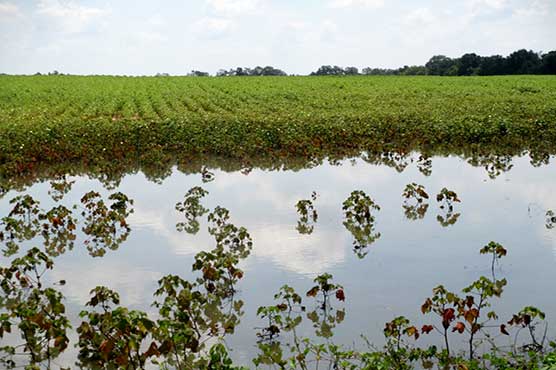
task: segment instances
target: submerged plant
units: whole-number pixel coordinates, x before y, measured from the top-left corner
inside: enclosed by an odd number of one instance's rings
[[[66,252],[66,249],[72,250],[76,239],[76,235],[75,233],[77,221],[74,217],[72,211],[62,205],[55,207],[46,213],[39,216],[42,222],[41,235],[43,236],[45,249],[48,254],[55,257]]]
[[[488,254],[492,255],[492,260],[491,269],[493,280],[496,280],[495,275],[495,263],[501,258],[507,255],[507,251],[501,244],[491,241],[488,245],[484,246],[480,251],[481,254]]]
[[[429,206],[425,201],[429,199],[429,196],[426,192],[424,186],[414,183],[407,184],[402,195],[405,198],[402,206],[404,210],[405,216],[410,220],[415,220],[424,218]]]
[[[99,193],[92,191],[81,197],[81,202],[86,209],[82,212],[85,224],[82,230],[89,238],[84,242],[91,256],[96,257],[101,257],[106,253],[106,249],[116,250],[122,242],[126,240],[131,230],[126,219],[133,211],[130,207],[134,202],[124,194],[119,192],[110,195],[108,199],[113,201],[108,208]]]
[[[495,179],[503,173],[510,171],[513,167],[512,160],[512,156],[506,155],[490,154],[485,155],[477,155],[469,159],[469,163],[474,166],[483,166],[488,175],[490,179]]]
[[[507,281],[496,277],[495,264],[508,253],[502,245],[492,241],[479,251],[491,258],[492,279],[482,276],[456,294],[439,284],[421,306],[422,314],[433,315],[437,321],[417,327],[404,316],[398,316],[384,325],[386,344],[381,348],[357,349],[353,346],[342,346],[332,340],[335,328],[344,321],[346,295],[343,287],[332,280],[332,275],[324,273],[314,278],[314,284],[303,297],[287,284],[274,296],[276,305],[258,307],[257,314],[264,322],[257,334],[259,352],[252,362],[257,366],[267,365],[283,369],[412,369],[417,367],[451,369],[534,369],[551,370],[556,363],[556,343],[548,341],[545,313],[536,307],[527,306],[502,322],[490,305],[503,294]],[[139,369],[155,366],[162,368],[215,370],[245,370],[234,365],[224,344],[225,337],[235,332],[243,314],[244,303],[239,296],[238,284],[244,274],[239,265],[251,253],[253,242],[246,229],[232,225],[229,210],[217,206],[207,217],[209,233],[215,238],[215,248],[195,254],[192,270],[197,276],[189,281],[177,275],[168,275],[159,279],[153,306],[157,311],[155,315],[122,306],[117,292],[102,286],[94,288],[77,330],[79,354],[77,366],[107,369]],[[53,368],[56,360],[68,346],[70,325],[65,309],[62,292],[46,285],[49,280],[43,276],[55,266],[52,257],[72,248],[77,223],[70,210],[60,205],[45,213],[31,197],[20,197],[13,201],[14,209],[2,222],[3,232],[9,231],[17,239],[43,235],[45,250],[34,248],[0,268],[0,338],[11,338],[0,346],[0,365],[6,368],[24,367],[28,369]],[[106,241],[102,233],[108,233],[107,241],[113,244],[114,229],[124,228],[132,201],[120,192],[110,196],[111,206],[106,206],[98,193],[90,192],[83,197],[85,228],[95,224],[88,237],[97,237],[99,243]],[[351,220],[359,232],[373,231],[375,218],[372,212],[381,209],[364,192],[356,191],[343,203],[348,231]],[[418,204],[427,200],[425,189],[411,183],[404,193]],[[453,192],[443,191],[439,202],[451,212],[451,203],[459,200]],[[429,343],[422,347],[422,336],[439,333],[444,344],[438,347]],[[206,213],[203,207],[193,202],[190,208],[200,216]],[[510,346],[498,346],[501,335],[510,338]],[[465,351],[457,351],[454,341],[466,343]],[[315,330],[314,336],[304,336],[307,325]],[[204,195],[203,189],[192,191],[190,195]],[[20,342],[11,343],[18,333]],[[64,285],[62,280],[50,285]]]
[[[344,292],[344,288],[340,285],[332,283],[332,274],[325,273],[316,277],[313,282],[317,283],[306,293],[307,297],[315,297],[321,306],[317,309],[307,314],[307,318],[313,323],[313,326],[316,330],[315,334],[319,337],[325,338],[329,338],[333,335],[332,331],[335,326],[343,321],[345,317],[345,310],[335,310],[331,304],[331,297],[334,296],[339,302],[344,302],[346,298]]]
[[[200,187],[192,187],[186,194],[183,202],[176,203],[175,208],[177,211],[184,214],[186,222],[180,222],[176,224],[176,229],[179,231],[185,231],[190,234],[195,234],[199,231],[200,225],[197,219],[207,213],[209,210],[201,205],[200,200],[208,194],[209,192]]]
[[[425,176],[430,176],[432,173],[432,161],[428,156],[424,155],[420,155],[418,160],[417,167],[419,171],[420,172]]]
[[[442,213],[437,216],[437,221],[444,227],[452,225],[456,223],[460,216],[460,213],[454,213],[454,203],[458,203],[461,202],[457,195],[458,194],[444,187],[436,197],[436,199],[442,212]]]
[[[317,200],[317,195],[314,191],[311,195],[311,199],[301,200],[296,203],[296,208],[300,218],[297,223],[296,230],[301,234],[311,234],[314,230],[314,225],[318,219],[318,214],[315,208],[313,202]]]
[[[403,151],[382,151],[375,153],[367,152],[362,156],[363,160],[369,163],[374,164],[384,165],[395,169],[398,173],[402,173],[413,160],[408,153],[402,150]]]
[[[242,314],[243,301],[234,299],[235,285],[244,276],[238,265],[241,261],[249,256],[252,245],[251,238],[245,229],[229,223],[229,211],[218,206],[208,217],[211,224],[208,231],[215,237],[216,245],[212,251],[197,253],[192,269],[201,272],[201,276],[192,282],[186,281],[178,276],[168,275],[159,280],[159,288],[155,294],[159,299],[153,305],[158,308],[161,317],[158,321],[158,331],[156,336],[165,349],[162,353],[167,363],[178,368],[188,368],[208,366],[209,362],[200,355],[205,349],[209,340],[222,337],[233,332],[240,321]]]
[[[63,295],[54,288],[44,287],[42,278],[45,273],[53,268],[53,261],[43,252],[36,248],[31,248],[24,256],[14,259],[9,267],[0,267],[0,338],[4,338],[9,334],[18,330],[21,337],[21,343],[0,346],[0,364],[9,369],[20,367],[22,363],[29,363],[28,369],[38,369],[41,364],[45,364],[49,368],[54,360],[67,348],[69,341],[67,331],[72,328],[65,314],[65,307],[63,303]],[[65,280],[58,283],[64,285]]]
[[[266,321],[267,325],[259,329],[257,334],[259,354],[252,360],[256,366],[265,365],[275,365],[281,368],[288,366],[292,368],[309,369],[315,363],[315,368],[319,368],[319,364],[332,368],[343,368],[347,359],[355,358],[355,353],[346,350],[330,341],[335,326],[343,321],[345,316],[345,310],[334,310],[330,300],[333,295],[340,303],[345,301],[344,289],[339,285],[332,283],[332,275],[324,274],[313,279],[316,285],[307,292],[306,297],[316,299],[317,307],[313,310],[308,312],[308,307],[303,302],[303,298],[291,287],[287,285],[283,286],[273,298],[279,303],[275,305],[258,307],[257,316]],[[319,342],[299,334],[300,325],[302,324],[304,317],[310,321],[315,329],[315,334],[319,337],[325,342]]]
[[[41,210],[39,207],[39,202],[28,195],[14,197],[10,202],[14,206],[7,216],[2,218],[0,225],[0,242],[5,242],[6,248],[1,252],[7,257],[19,252],[19,243],[28,240],[32,240],[41,231],[39,217]]]
[[[342,223],[345,227],[352,235],[354,239],[354,251],[359,258],[364,258],[368,252],[366,249],[382,235],[374,230],[375,217],[372,211],[377,211],[381,208],[367,194],[362,191],[353,191],[349,197],[343,203],[343,208],[345,221]]]
[[[132,310],[118,306],[120,302],[119,294],[105,287],[99,286],[90,291],[91,298],[86,305],[92,307],[90,311],[81,311],[80,317],[85,319],[77,329],[79,336],[79,365],[94,368],[109,368],[144,369],[147,361],[151,357],[160,355],[159,349],[156,342],[144,343],[152,334],[155,324],[144,312]],[[100,312],[95,310],[98,306]]]
[[[76,180],[72,181],[68,180],[67,176],[63,175],[55,179],[50,182],[50,189],[48,192],[52,199],[57,202],[63,199],[64,196],[70,191],[72,187]]]
[[[426,300],[421,309],[424,314],[432,312],[439,316],[442,326],[424,325],[421,332],[427,334],[435,330],[443,335],[445,343],[444,353],[440,353],[439,360],[441,364],[452,365],[462,363],[463,359],[452,354],[448,338],[451,332],[467,336],[467,366],[474,366],[479,368],[480,363],[500,364],[503,369],[515,368],[532,369],[537,369],[540,358],[534,354],[544,348],[546,333],[540,339],[535,335],[536,319],[544,320],[545,316],[543,312],[534,307],[526,307],[513,316],[507,323],[499,325],[494,324],[499,318],[497,313],[490,309],[492,299],[501,297],[507,283],[506,279],[496,279],[494,272],[492,279],[482,276],[462,290],[463,296],[459,296],[446,290],[442,285],[433,290],[434,295]],[[498,333],[493,330],[498,328],[500,334],[510,336],[510,327],[518,327],[512,348],[506,351],[497,346],[495,340]],[[492,242],[480,250],[482,254],[493,254],[492,267],[496,260],[506,255],[507,251],[498,243]],[[518,347],[517,342],[520,328],[527,328],[530,335],[531,342]],[[486,342],[491,347],[491,353],[480,354],[478,348]]]
[[[202,178],[202,182],[204,183],[208,183],[213,181],[215,177],[214,173],[209,170],[208,168],[204,167],[203,166],[201,172]]]

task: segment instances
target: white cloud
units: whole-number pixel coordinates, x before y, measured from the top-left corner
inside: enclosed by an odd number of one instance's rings
[[[312,276],[322,273],[334,267],[343,263],[346,257],[346,244],[349,243],[345,233],[323,230],[319,228],[311,235],[299,235],[294,225],[269,225],[251,232],[255,246],[253,253],[256,257],[267,259],[284,269],[300,274]]]
[[[206,0],[209,5],[218,13],[229,15],[237,15],[251,12],[257,9],[261,4],[261,0]]]
[[[90,299],[89,294],[90,290],[99,285],[106,286],[120,294],[124,305],[133,305],[135,306],[146,305],[150,297],[145,291],[145,287],[157,281],[163,274],[156,271],[144,270],[140,270],[124,261],[102,261],[102,263],[95,259],[89,259],[86,267],[81,264],[60,265],[52,272],[53,281],[67,280],[68,284],[63,287],[63,291],[68,299],[73,302],[82,305]]]
[[[133,230],[145,229],[165,240],[172,248],[175,254],[180,255],[193,255],[205,249],[213,246],[213,240],[205,235],[200,235],[192,236],[175,230],[175,223],[182,221],[176,214],[161,213],[160,209],[155,210],[144,208],[136,207],[134,213],[130,216],[128,220]]]
[[[164,25],[165,25],[166,21],[165,20],[160,14],[156,14],[147,19],[147,23],[152,26],[155,27],[160,27]]]
[[[330,20],[324,20],[317,30],[317,34],[319,37],[321,42],[329,42],[334,41],[338,39],[339,32],[339,28],[337,24]]]
[[[513,15],[518,18],[534,18],[548,16],[551,10],[551,4],[552,6],[552,10],[556,13],[556,3],[550,3],[545,0],[538,0],[530,2],[526,7],[522,7],[514,9]]]
[[[330,8],[343,8],[359,6],[360,7],[375,8],[379,8],[383,7],[385,3],[384,0],[331,0],[329,4]]]
[[[195,33],[199,34],[204,37],[209,38],[216,38],[220,37],[224,35],[233,29],[235,24],[232,20],[226,18],[210,17],[206,17],[199,20],[192,25],[192,29]]]
[[[168,41],[168,38],[163,34],[159,32],[152,32],[140,31],[135,34],[135,35],[138,42],[140,43],[144,42],[149,43],[163,43]]]
[[[303,21],[295,20],[296,21],[291,21],[287,23],[287,28],[288,28],[295,31],[301,31],[307,28],[307,23]]]
[[[476,6],[484,6],[495,9],[501,9],[505,7],[509,1],[505,0],[473,0],[472,3]]]
[[[0,17],[9,17],[18,16],[20,15],[20,11],[18,7],[14,4],[13,3],[3,2],[4,3],[0,3]]]
[[[420,25],[425,24],[430,24],[436,21],[436,18],[429,8],[420,8],[414,10],[407,14],[405,20],[407,24],[416,24]]]
[[[473,17],[485,14],[489,14],[495,12],[503,10],[508,7],[508,0],[472,0],[468,2],[469,16]]]
[[[75,2],[71,1],[67,2],[63,2],[59,0],[40,0],[37,9],[38,14],[47,16],[57,21],[64,31],[71,33],[74,32],[79,32],[88,26],[95,19],[105,16],[109,13],[108,10],[99,8],[82,6]]]
[[[373,0],[326,0],[306,2],[259,0],[204,0],[198,1],[166,0],[163,8],[145,0],[126,2],[111,2],[104,0],[0,0],[0,71],[8,73],[31,73],[56,69],[72,73],[147,74],[164,71],[174,74],[183,74],[185,69],[193,68],[213,72],[225,67],[262,64],[276,65],[290,73],[306,74],[323,64],[387,67],[393,68],[405,64],[423,64],[434,54],[457,56],[469,52],[506,55],[520,48],[546,51],[554,49],[556,2],[552,0],[467,0],[437,4],[420,2]],[[133,60],[129,60],[131,47],[133,51]]]

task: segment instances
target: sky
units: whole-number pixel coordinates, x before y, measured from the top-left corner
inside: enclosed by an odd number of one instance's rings
[[[440,54],[455,57],[470,52],[486,55],[505,55],[522,48],[545,52],[556,49],[556,0],[225,0],[0,0],[0,73],[21,74],[43,73],[56,70],[63,73],[82,74],[152,75],[158,73],[182,75],[194,69],[213,73],[222,68],[249,67],[271,65],[292,74],[307,74],[325,64],[345,66],[395,68],[405,65],[423,65],[431,56]]]

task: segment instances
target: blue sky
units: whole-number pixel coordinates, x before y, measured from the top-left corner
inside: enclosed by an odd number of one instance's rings
[[[0,73],[31,73],[58,70],[65,73],[86,74],[118,74],[147,75],[163,72],[182,75],[194,69],[215,73],[218,69],[240,66],[272,65],[291,73],[309,73],[324,64],[382,67],[397,67],[407,64],[423,64],[434,54],[458,56],[466,52],[476,52],[483,55],[500,54],[505,55],[519,48],[541,51],[556,50],[556,0],[430,0],[426,1],[390,0],[164,0],[157,1],[134,0],[0,0]]]

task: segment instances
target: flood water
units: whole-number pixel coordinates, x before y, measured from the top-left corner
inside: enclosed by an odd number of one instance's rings
[[[55,269],[47,276],[50,281],[65,279],[68,283],[59,289],[64,293],[69,316],[75,327],[79,324],[78,314],[95,286],[104,285],[120,293],[122,305],[156,314],[156,310],[151,306],[158,279],[170,273],[192,279],[191,265],[195,254],[214,247],[214,239],[207,231],[206,217],[200,219],[200,232],[195,235],[177,231],[176,224],[184,218],[174,207],[191,187],[200,186],[209,192],[200,202],[209,209],[219,206],[229,209],[232,224],[246,227],[253,239],[253,253],[240,265],[245,274],[238,287],[238,297],[245,302],[244,314],[235,333],[225,338],[232,357],[241,363],[249,365],[256,352],[256,328],[264,324],[256,315],[257,306],[273,304],[273,296],[283,284],[289,284],[304,293],[313,285],[312,279],[325,272],[332,274],[335,282],[343,285],[346,297],[344,321],[336,327],[333,341],[349,345],[357,342],[361,333],[378,345],[382,344],[384,323],[401,314],[417,322],[425,322],[419,307],[439,283],[452,290],[459,291],[480,276],[490,274],[490,258],[479,255],[479,249],[491,241],[501,243],[509,252],[497,268],[497,275],[508,280],[507,289],[494,306],[501,317],[506,317],[527,305],[534,305],[545,311],[549,322],[556,322],[556,296],[553,291],[556,278],[556,229],[546,227],[546,211],[556,209],[556,172],[553,162],[539,167],[532,166],[528,157],[513,157],[509,171],[495,174],[458,157],[433,157],[430,175],[419,170],[416,154],[407,159],[407,168],[370,164],[359,158],[297,171],[273,171],[254,169],[248,173],[213,170],[214,180],[205,183],[201,174],[184,174],[175,169],[170,176],[158,182],[150,181],[141,173],[126,175],[116,189],[107,189],[98,181],[85,176],[68,178],[76,182],[58,204],[51,198],[49,182],[38,183],[21,192],[39,200],[45,210],[59,204],[74,205],[88,191],[95,190],[106,196],[118,190],[134,200],[134,212],[128,219],[131,230],[129,237],[117,250],[108,250],[103,257],[91,257],[85,248],[77,242],[73,250],[55,258]],[[364,257],[354,252],[353,237],[345,227],[342,205],[353,190],[363,190],[382,208],[375,212],[375,229],[381,236],[366,249]],[[404,214],[402,192],[409,183],[422,184],[429,195],[427,212],[422,219],[410,220]],[[294,205],[301,199],[310,199],[312,191],[318,193],[314,205],[319,216],[312,234],[300,234],[296,228],[299,216]],[[454,204],[454,213],[460,214],[455,223],[443,227],[436,217],[443,214],[436,200],[436,194],[444,187],[456,192],[461,202]],[[5,216],[11,208],[9,200],[20,193],[9,191],[0,201],[0,215]],[[76,351],[71,346],[58,362],[71,364],[75,361]]]

